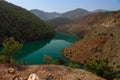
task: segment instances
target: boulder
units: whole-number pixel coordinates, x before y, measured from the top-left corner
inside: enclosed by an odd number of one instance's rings
[[[12,80],[22,80],[24,79],[20,76],[22,75],[17,75],[15,76],[14,76]]]
[[[31,76],[28,77],[28,80],[39,80],[39,76],[38,78],[37,74],[33,73],[29,75]]]
[[[13,74],[17,71],[13,68],[9,68],[8,71],[8,73]]]

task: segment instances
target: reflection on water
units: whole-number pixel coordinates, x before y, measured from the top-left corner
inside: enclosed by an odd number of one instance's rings
[[[18,60],[24,57],[29,55],[31,53],[43,47],[50,42],[51,39],[47,39],[47,40],[40,41],[36,41],[28,42],[24,43],[22,48],[21,51],[16,54],[14,55],[16,56],[14,56],[16,60]]]
[[[24,58],[27,63],[30,64],[43,64],[43,58],[44,54],[51,56],[54,60],[55,59],[59,56],[61,56],[61,50],[66,47],[70,45],[71,44],[76,41],[77,38],[76,37],[72,37],[67,35],[63,35],[58,33],[51,39],[50,39],[39,41],[26,42],[24,43],[22,48],[21,51],[20,51],[16,54],[15,54],[14,58],[20,63],[22,62],[20,61]]]
[[[51,42],[47,44],[43,47],[31,53],[27,56],[26,55],[25,60],[28,62],[26,63],[33,64],[42,64],[43,62],[43,58],[44,54],[46,54],[50,56],[52,56],[53,59],[55,59],[59,56],[62,54],[60,54],[61,50],[62,49],[71,44],[72,43],[67,42],[63,40],[51,40]]]

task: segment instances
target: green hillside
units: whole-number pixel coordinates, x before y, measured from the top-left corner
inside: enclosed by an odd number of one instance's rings
[[[62,17],[57,17],[59,18],[55,18],[50,20],[45,21],[48,25],[54,28],[58,27],[59,26],[60,26],[71,23],[72,21],[72,20]]]
[[[23,41],[27,41],[38,40],[45,39],[52,36],[54,33],[54,32],[48,25],[38,18],[28,11],[20,7],[7,2],[3,0],[0,0],[0,45],[2,41],[7,37],[11,37],[11,36],[18,40]]]

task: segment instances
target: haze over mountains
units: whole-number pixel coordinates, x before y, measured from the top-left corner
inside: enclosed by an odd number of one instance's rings
[[[78,8],[76,9],[62,13],[56,12],[46,12],[41,10],[35,9],[30,10],[30,12],[31,12],[43,20],[48,20],[60,17],[69,18],[67,19],[73,20],[84,17],[85,16],[93,12],[105,12],[108,10],[99,9],[94,11],[90,11],[80,8]]]
[[[41,19],[43,20],[47,20],[55,18],[61,16],[61,13],[54,12],[50,12],[49,14],[49,12],[45,12],[37,9],[34,9],[29,11],[31,12],[37,16]]]
[[[78,8],[76,9],[62,13],[56,12],[47,12],[36,9],[33,9],[29,11],[31,12],[38,17],[44,21],[50,26],[55,28],[56,27],[61,26],[66,24],[70,24],[72,22],[79,20],[85,16],[89,14],[95,13],[98,12],[105,12],[108,10],[99,9],[94,11],[90,11],[80,8]]]

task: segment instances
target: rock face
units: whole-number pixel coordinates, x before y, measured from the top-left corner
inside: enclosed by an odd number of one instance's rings
[[[0,75],[0,79],[2,78],[6,80],[13,80],[13,77],[15,77],[15,75],[19,74],[23,80],[27,80],[25,79],[30,80],[106,80],[104,79],[99,77],[89,72],[79,69],[73,69],[68,67],[55,65],[38,65],[24,66],[25,70],[22,70],[22,71],[18,69],[17,70],[15,74],[9,74],[7,71],[7,67],[6,67],[2,65],[0,65],[0,73],[1,71]]]
[[[14,74],[16,70],[13,68],[9,68],[8,71],[9,72],[7,73]]]

